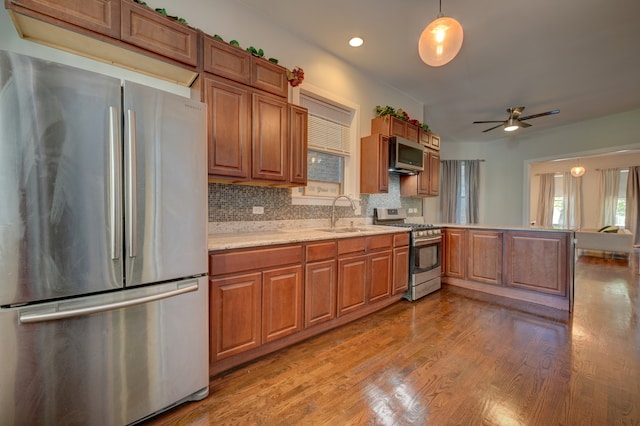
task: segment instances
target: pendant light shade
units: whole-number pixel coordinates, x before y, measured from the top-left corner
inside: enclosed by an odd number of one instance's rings
[[[585,168],[582,166],[578,165],[573,167],[572,168],[570,172],[572,176],[577,177],[582,176],[585,172]]]
[[[430,23],[421,34],[418,44],[419,55],[422,61],[426,64],[434,67],[438,67],[447,64],[457,55],[461,48],[463,40],[463,30],[461,24],[453,18],[444,16],[441,11],[441,0],[440,1],[440,12],[435,20]]]

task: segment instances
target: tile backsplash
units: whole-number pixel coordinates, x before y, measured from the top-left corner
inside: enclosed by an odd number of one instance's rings
[[[331,213],[331,206],[304,206],[291,204],[291,190],[287,188],[278,188],[231,184],[209,183],[208,190],[208,212],[209,222],[267,221],[284,220],[327,219]],[[355,216],[350,207],[336,207],[336,212],[341,217],[373,217],[373,208],[378,207],[392,208],[399,207],[417,210],[409,216],[422,216],[422,198],[400,197],[399,177],[395,175],[389,175],[389,194],[361,194],[361,216]],[[253,206],[264,207],[264,214],[253,214]]]

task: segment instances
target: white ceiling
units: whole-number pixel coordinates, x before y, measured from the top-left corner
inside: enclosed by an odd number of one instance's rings
[[[471,123],[477,120],[504,120],[507,107],[526,106],[523,116],[560,108],[560,114],[529,120],[532,127],[515,132],[531,132],[634,109],[640,108],[640,0],[442,0],[442,10],[445,15],[456,18],[464,27],[464,42],[459,54],[451,63],[439,68],[428,67],[419,60],[416,43],[425,26],[438,15],[439,0],[374,1],[370,0],[330,0],[295,2],[288,0],[241,0],[252,8],[300,37],[304,38],[425,104],[426,122],[448,142],[485,141],[506,137],[501,128],[482,134],[490,125]],[[355,34],[364,38],[365,44],[357,50],[348,46],[346,41]]]

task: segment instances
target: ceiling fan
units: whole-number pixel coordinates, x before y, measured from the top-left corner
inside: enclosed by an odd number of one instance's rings
[[[558,109],[536,114],[522,117],[521,115],[525,107],[517,107],[515,108],[507,108],[506,110],[509,115],[507,119],[503,121],[474,121],[473,124],[484,123],[501,123],[493,127],[483,130],[483,132],[487,132],[504,125],[504,131],[514,131],[521,127],[524,128],[529,127],[532,125],[523,121],[548,115],[558,114],[561,111]]]

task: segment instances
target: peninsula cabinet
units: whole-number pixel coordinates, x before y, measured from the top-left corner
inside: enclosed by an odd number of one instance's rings
[[[485,230],[468,230],[468,279],[495,285],[502,285],[502,263],[503,257],[502,253],[503,245],[503,237],[502,232]]]
[[[368,194],[383,193],[387,193],[389,189],[389,137],[381,134],[372,134],[372,135],[361,138],[361,153],[360,176],[360,192]]]
[[[567,311],[571,311],[573,298],[574,249],[572,243],[573,231],[501,229],[483,229],[476,226],[467,228],[445,228],[445,264],[443,280],[446,284],[533,303]]]
[[[451,277],[464,279],[466,275],[466,229],[446,228],[444,231],[443,246],[444,244],[444,275]]]
[[[5,4],[19,33],[22,38],[122,67],[130,69],[190,87],[198,76],[200,35],[199,31],[165,16],[150,8],[130,0],[7,0]]]

